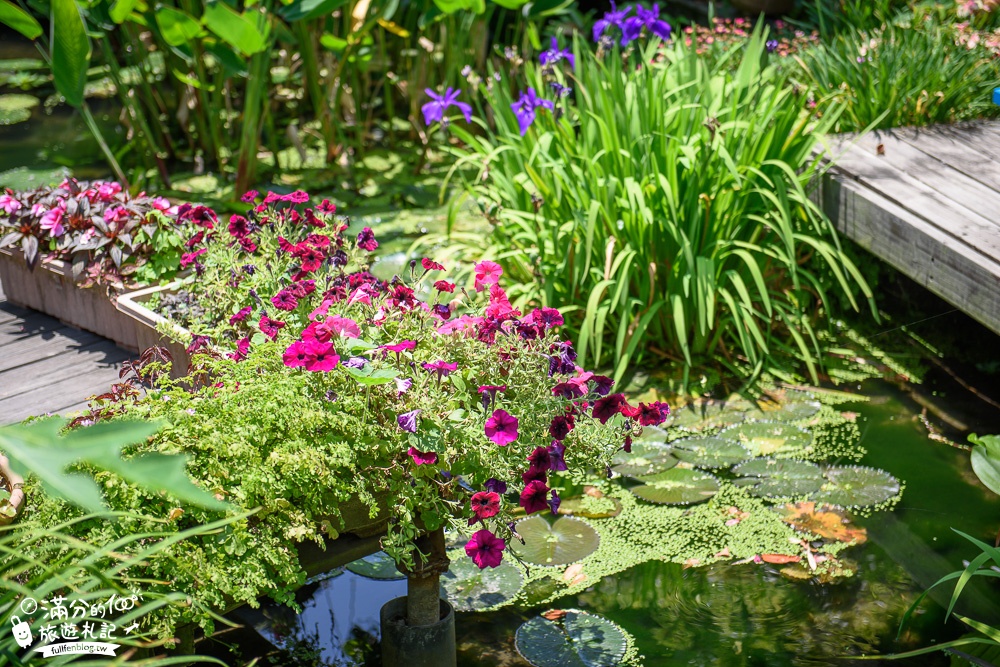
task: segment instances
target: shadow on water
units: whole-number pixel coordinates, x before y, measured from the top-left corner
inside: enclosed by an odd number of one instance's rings
[[[885,469],[907,482],[903,500],[895,510],[857,519],[868,531],[870,541],[843,554],[858,567],[858,574],[838,583],[825,585],[784,579],[772,565],[722,565],[687,569],[673,563],[647,562],[604,580],[581,594],[560,599],[553,607],[579,608],[603,615],[632,633],[648,667],[721,665],[739,667],[797,667],[887,665],[907,667],[951,665],[949,655],[934,654],[904,661],[857,661],[849,656],[902,652],[953,639],[965,632],[956,620],[945,624],[942,603],[946,604],[951,588],[944,586],[935,601],[925,601],[896,638],[902,614],[925,588],[976,555],[975,547],[952,531],[952,527],[992,543],[1000,524],[1000,498],[991,495],[973,476],[966,451],[929,439],[914,406],[891,385],[872,382],[864,388],[871,401],[843,406],[856,412],[868,453],[862,463]],[[274,632],[318,630],[324,656],[334,664],[378,664],[375,657],[353,661],[359,635],[373,639],[378,633],[378,610],[382,604],[405,591],[403,582],[370,581],[348,572],[322,582],[304,603],[302,615],[259,625],[259,629],[279,642]],[[457,615],[459,664],[468,667],[525,666],[514,647],[513,634],[519,625],[542,609],[509,608],[490,613]],[[989,623],[1000,624],[1000,600],[995,587],[971,586],[957,611]]]

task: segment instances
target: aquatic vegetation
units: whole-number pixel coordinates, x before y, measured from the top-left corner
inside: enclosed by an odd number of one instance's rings
[[[634,641],[621,627],[603,617],[580,610],[569,609],[565,610],[549,610],[529,620],[518,628],[515,640],[518,653],[534,667],[607,667],[636,664]]]
[[[517,558],[530,565],[550,567],[570,565],[584,559],[599,548],[600,536],[589,523],[581,519],[565,516],[557,518],[551,524],[539,515],[516,522],[514,530],[523,541],[515,540],[511,542],[511,550]]]
[[[0,127],[4,126],[17,124],[28,120],[31,116],[33,111],[40,103],[39,99],[31,95],[17,94],[0,95]]]
[[[979,436],[971,434],[968,441],[973,445],[971,456],[971,463],[973,470],[984,485],[996,494],[1000,494],[1000,436],[993,435]]]
[[[514,598],[523,588],[524,576],[521,568],[507,561],[502,562],[498,567],[481,569],[465,557],[464,552],[456,549],[449,553],[450,560],[449,571],[440,577],[443,591],[455,610],[461,612],[477,611],[502,605]]]
[[[736,466],[731,472],[739,478],[734,482],[760,497],[772,499],[785,498],[798,498],[818,491],[823,482],[822,470],[813,463],[791,459],[758,458]]]
[[[397,569],[395,560],[383,551],[380,551],[352,562],[346,566],[346,570],[365,577],[380,580],[402,580],[406,576]]]
[[[651,503],[674,505],[687,505],[706,501],[719,491],[719,481],[711,474],[701,471],[685,468],[676,467],[664,472],[635,478],[641,485],[628,488],[638,497]]]
[[[674,467],[678,463],[678,459],[674,457],[670,448],[660,444],[641,441],[632,444],[630,452],[621,451],[616,453],[612,460],[613,465],[611,470],[623,476],[634,477],[662,472]]]
[[[899,494],[901,487],[899,481],[885,471],[857,466],[850,467],[829,467],[822,472],[826,479],[820,489],[810,496],[817,502],[844,508],[859,508],[876,506],[890,501]]]
[[[748,449],[741,444],[732,440],[711,436],[706,437],[686,438],[671,441],[669,447],[673,455],[680,460],[697,467],[711,469],[727,468],[747,460],[753,456]]]
[[[718,437],[735,441],[744,445],[753,456],[804,457],[808,459],[813,452],[813,435],[804,428],[782,422],[754,421],[737,425],[719,432]]]

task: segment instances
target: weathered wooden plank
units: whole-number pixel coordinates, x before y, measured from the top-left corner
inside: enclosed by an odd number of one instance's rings
[[[851,148],[836,164],[841,169],[853,174],[856,170],[867,172],[872,164],[891,169],[890,177],[902,183],[920,183],[944,197],[976,213],[994,226],[1000,227],[1000,219],[996,216],[1000,208],[1000,192],[985,183],[950,166],[937,157],[902,140],[898,134],[891,132],[861,136],[854,141]],[[997,178],[1000,183],[1000,165],[983,156],[981,164],[995,166]],[[884,153],[879,155],[876,148],[882,143]],[[971,156],[971,151],[965,150],[965,154]],[[980,173],[988,174],[984,167]],[[864,166],[857,166],[859,159]]]
[[[105,391],[116,378],[117,374],[112,367],[103,369],[86,369],[82,373],[69,375],[48,385],[25,392],[13,397],[0,400],[0,424],[19,421],[29,416],[48,413],[55,414],[66,411],[91,395]]]
[[[0,341],[0,372],[24,366],[41,359],[74,352],[84,346],[103,340],[91,334],[67,327],[67,328],[14,339],[8,342]]]
[[[112,381],[117,378],[117,369],[128,356],[125,352],[105,341],[100,341],[59,355],[38,360],[22,367],[0,372],[0,400],[11,398],[25,392],[45,386],[52,382],[75,374],[78,369],[82,373],[91,370],[106,370]]]
[[[926,128],[906,128],[889,132],[893,138],[921,151],[932,158],[995,191],[1000,191],[1000,150],[992,154],[983,150],[984,145],[981,141],[977,146],[973,135],[935,126]],[[894,153],[886,153],[890,159],[894,158]]]
[[[833,170],[842,177],[856,181],[919,218],[957,239],[985,258],[1000,258],[1000,228],[990,219],[986,219],[964,205],[934,190],[883,160],[872,151],[870,155],[864,150],[853,149],[841,156]],[[874,254],[881,256],[877,247]]]
[[[997,254],[991,256],[967,245],[961,237],[950,233],[863,183],[856,181],[834,170],[823,178],[820,196],[823,208],[844,234],[932,292],[957,306],[995,332],[1000,333],[1000,265]]]
[[[21,317],[16,317],[4,322],[0,322],[0,346],[21,339],[31,336],[45,334],[53,334],[58,331],[67,329],[68,325],[63,324],[57,320],[32,311]]]

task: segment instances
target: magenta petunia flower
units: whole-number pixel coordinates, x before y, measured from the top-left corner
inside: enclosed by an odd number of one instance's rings
[[[531,465],[526,471],[521,474],[522,482],[526,485],[534,481],[539,481],[543,483],[547,483],[548,466],[542,467]]]
[[[482,395],[482,401],[484,409],[487,409],[495,402],[497,393],[505,392],[508,389],[506,385],[499,386],[491,385],[482,385],[477,388],[478,393]]]
[[[506,545],[504,541],[496,536],[490,531],[485,528],[476,532],[465,546],[466,553],[480,569],[497,567],[501,564],[504,549]]]
[[[564,320],[561,314],[557,309],[545,307],[536,309],[525,318],[525,321],[531,324],[538,324],[547,329],[563,325]]]
[[[180,262],[180,266],[182,269],[194,264],[199,256],[207,252],[207,248],[202,248],[190,253],[186,253],[181,256]]]
[[[251,203],[255,201],[259,196],[259,192],[255,190],[250,190],[245,193],[241,196],[241,201],[245,203]]]
[[[565,381],[557,384],[552,390],[553,395],[570,400],[583,397],[586,393],[586,390],[578,383],[571,381]]]
[[[486,420],[484,430],[487,437],[499,446],[506,446],[517,439],[518,435],[518,419],[501,409],[494,411],[491,417]]]
[[[428,258],[422,258],[421,263],[422,267],[427,271],[435,270],[437,271],[441,271],[445,269],[443,265],[435,261]]]
[[[429,372],[433,372],[437,374],[437,380],[439,385],[442,378],[446,377],[456,370],[458,366],[457,363],[448,363],[442,360],[438,360],[433,362],[426,362],[422,364],[422,367]]]
[[[291,368],[305,367],[312,359],[312,347],[307,341],[297,341],[286,348],[282,358],[285,366]]]
[[[285,322],[272,319],[266,315],[262,315],[259,322],[259,330],[272,340],[276,338],[280,329],[284,328]]]
[[[397,416],[397,423],[401,430],[411,433],[416,433],[418,424],[417,415],[422,411],[418,409],[410,412],[401,414]]]
[[[539,480],[535,480],[528,483],[520,496],[520,506],[524,509],[527,514],[545,510],[547,506],[547,496],[550,488],[543,482]]]
[[[229,355],[229,358],[235,361],[241,361],[247,357],[250,345],[250,338],[242,338],[237,344],[237,349]]]
[[[229,323],[232,325],[237,323],[246,319],[248,315],[252,312],[252,308],[248,306],[243,308],[236,313],[230,318]]]
[[[413,460],[416,465],[436,464],[438,460],[438,455],[434,452],[422,452],[411,446],[407,453]]]
[[[229,233],[234,237],[240,239],[247,236],[250,232],[249,223],[245,217],[233,214],[231,217],[228,226]]]
[[[434,283],[435,289],[442,292],[453,293],[456,288],[456,284],[452,283],[445,280],[440,280]]]
[[[537,447],[526,457],[532,467],[535,467],[545,469],[549,469],[551,464],[549,449],[546,447]]]
[[[476,492],[471,498],[470,503],[474,517],[470,521],[470,526],[477,520],[483,520],[495,516],[499,513],[500,497],[498,493],[489,491]]]
[[[642,426],[660,425],[666,420],[670,413],[669,407],[665,403],[659,402],[655,402],[650,404],[639,403],[639,421]]]
[[[311,358],[306,361],[305,370],[312,372],[327,372],[333,370],[338,364],[340,359],[331,343],[321,343],[317,341],[308,341],[304,343],[311,347]]]
[[[280,310],[289,311],[295,310],[298,306],[298,301],[292,293],[283,289],[270,299],[271,303]]]
[[[627,405],[623,394],[618,393],[607,396],[597,400],[594,405],[592,414],[594,418],[601,422],[602,424],[606,424],[610,419],[621,412],[623,406]]]
[[[379,244],[378,243],[371,228],[366,226],[358,235],[357,240],[357,245],[364,250],[371,252],[377,249]]]
[[[483,261],[475,265],[475,281],[474,286],[477,292],[481,292],[488,287],[498,283],[503,273],[502,267],[497,263],[490,261]]]

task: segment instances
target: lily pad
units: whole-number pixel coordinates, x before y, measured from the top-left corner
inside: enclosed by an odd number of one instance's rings
[[[513,551],[519,558],[528,563],[540,566],[554,566],[567,565],[580,561],[598,549],[600,542],[599,534],[584,520],[565,516],[560,517],[550,524],[546,519],[538,515],[516,522],[515,530],[524,539],[524,545],[515,539],[510,544]]]
[[[382,580],[396,580],[406,578],[396,567],[395,561],[384,552],[380,551],[347,564],[346,569],[358,575],[373,579]]]
[[[824,503],[844,508],[855,508],[873,506],[891,499],[899,493],[900,485],[897,479],[883,470],[858,466],[849,467],[830,467],[824,473],[826,481],[819,490],[810,497],[818,503]]]
[[[614,498],[604,497],[597,498],[587,495],[580,497],[563,499],[558,508],[558,513],[562,515],[576,516],[594,519],[609,518],[619,515],[622,510],[621,502]]]
[[[669,444],[674,457],[697,467],[715,469],[728,467],[751,458],[750,452],[741,444],[734,441],[716,437],[701,437],[699,438],[688,438],[675,441]]]
[[[40,104],[39,99],[31,95],[17,94],[9,94],[7,95],[0,95],[0,126],[12,125],[26,121],[31,117],[32,110]]]
[[[741,443],[755,456],[799,457],[811,452],[813,437],[811,433],[803,428],[782,422],[756,421],[735,426],[718,433],[719,437],[725,438]]]
[[[633,487],[629,490],[640,498],[654,503],[663,504],[683,505],[699,503],[709,499],[719,491],[719,481],[710,474],[702,471],[685,468],[674,468],[661,473],[637,478],[644,485]]]
[[[740,478],[733,482],[739,486],[747,487],[750,492],[760,497],[769,498],[791,498],[808,495],[818,490],[824,481],[821,469],[814,464],[804,461],[789,459],[758,458],[735,467],[732,472]]]
[[[775,421],[786,422],[798,421],[810,418],[820,410],[821,404],[815,401],[793,401],[782,404],[774,409],[763,411],[767,419]]]
[[[515,645],[521,656],[534,667],[614,667],[620,664],[627,650],[628,640],[624,631],[618,626],[605,618],[578,610],[553,610],[530,620],[519,627],[515,636]]]
[[[701,430],[712,427],[714,428],[728,426],[745,421],[749,415],[756,415],[758,412],[754,404],[741,400],[739,401],[707,401],[699,403],[693,403],[672,409],[672,415],[671,426],[678,426],[691,430]]]
[[[678,461],[671,453],[671,449],[665,445],[645,442],[637,442],[633,444],[631,454],[620,450],[614,457],[612,470],[623,476],[635,477],[654,474],[668,470],[677,465]]]
[[[521,569],[505,560],[496,568],[479,569],[463,550],[459,549],[449,554],[451,560],[448,572],[441,576],[442,588],[448,599],[457,611],[465,612],[481,610],[499,605],[512,599],[520,592],[524,584],[524,578]]]

